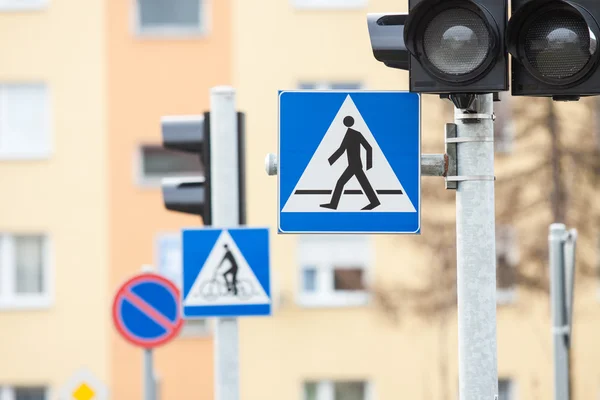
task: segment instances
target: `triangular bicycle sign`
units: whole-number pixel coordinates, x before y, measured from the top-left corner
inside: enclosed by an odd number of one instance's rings
[[[232,316],[267,315],[271,313],[268,229],[237,228],[235,229],[196,229],[183,231],[183,288],[182,305],[184,318],[200,318],[212,316]]]

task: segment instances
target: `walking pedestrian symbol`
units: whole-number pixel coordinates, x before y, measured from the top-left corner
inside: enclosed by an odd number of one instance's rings
[[[223,313],[223,307],[232,306],[234,311],[240,307],[244,310],[240,315],[246,315],[243,306],[270,306],[268,274],[268,248],[260,248],[262,243],[252,243],[247,241],[249,231],[257,232],[259,238],[267,241],[263,244],[268,247],[268,231],[261,229],[219,230],[208,229],[184,231],[184,283],[184,294],[183,299],[184,317],[204,315],[204,316],[232,315]],[[245,248],[246,254],[239,247],[238,242],[245,246],[255,246],[255,249]],[[254,261],[254,268],[258,268],[259,278],[251,265]],[[256,251],[261,255],[261,260],[256,259]],[[207,313],[217,312],[217,315],[207,315]],[[200,310],[201,314],[188,311]],[[247,256],[251,259],[250,263]]]
[[[418,233],[420,222],[420,146],[419,95],[403,92],[358,92],[354,93],[297,91],[280,94],[280,152],[279,156],[280,206],[280,232],[395,232]],[[305,119],[296,118],[287,107],[305,108]],[[393,220],[400,223],[392,227]]]

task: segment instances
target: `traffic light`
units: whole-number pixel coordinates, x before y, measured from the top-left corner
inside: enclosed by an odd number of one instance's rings
[[[164,204],[167,210],[202,216],[204,225],[211,225],[211,220],[210,143],[210,114],[206,113],[202,116],[187,116],[163,117],[161,122],[163,145],[166,149],[197,154],[204,167],[204,176],[190,177],[164,178],[162,182],[162,191]]]
[[[409,15],[395,14],[373,14],[368,17],[370,38],[375,57],[390,67],[409,70],[410,92],[443,94],[458,93],[488,93],[508,90],[508,68],[507,53],[504,43],[508,9],[507,1],[495,0],[409,0]],[[407,63],[403,60],[409,54]],[[403,38],[398,37],[402,33]]]
[[[600,17],[600,2],[596,0],[512,0],[512,15],[507,28],[507,45],[512,58],[512,94],[519,96],[539,96],[552,97],[556,100],[578,100],[580,96],[596,95],[600,93],[600,73],[598,69],[600,53],[598,43],[600,32],[598,21]]]
[[[201,216],[205,226],[212,225],[211,205],[212,201],[211,152],[211,132],[210,113],[207,112],[200,116],[177,116],[163,117],[161,122],[163,145],[167,149],[195,154],[199,156],[204,168],[204,176],[167,178],[162,179],[162,192],[164,205],[166,209],[173,211]],[[238,149],[230,149],[228,154],[238,159],[239,205],[239,224],[244,225],[246,220],[245,205],[245,114],[237,111],[237,139]]]

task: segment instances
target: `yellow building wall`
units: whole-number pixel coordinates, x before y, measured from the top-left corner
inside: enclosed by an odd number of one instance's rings
[[[277,179],[266,175],[262,167],[265,155],[277,151],[277,90],[296,89],[300,81],[361,82],[365,89],[408,90],[407,72],[389,69],[373,58],[366,23],[367,12],[406,12],[406,3],[389,0],[372,0],[367,8],[356,10],[296,10],[290,1],[275,0],[256,2],[234,0],[234,85],[237,90],[238,107],[247,113],[247,163],[248,225],[270,226],[272,230],[272,258],[273,278],[281,296],[272,318],[244,318],[240,323],[241,392],[249,399],[302,399],[302,381],[318,379],[368,379],[373,383],[375,399],[435,399],[458,398],[457,312],[450,313],[444,326],[437,319],[427,320],[406,313],[398,324],[390,323],[373,302],[366,307],[305,309],[295,303],[299,282],[297,235],[276,235],[277,217]],[[516,303],[498,307],[498,353],[499,375],[516,381],[516,399],[547,399],[552,397],[552,344],[548,298],[518,290]],[[598,344],[593,338],[600,331],[599,306],[594,287],[578,288],[576,309],[584,308],[589,312],[576,315],[574,354],[576,376],[574,393],[581,399],[595,398],[599,389]],[[436,233],[424,230],[420,238],[404,236],[375,236],[375,282],[419,281],[429,270],[430,258],[415,246]],[[452,106],[432,95],[423,97],[422,136],[424,153],[443,153],[443,124],[452,120]],[[424,196],[422,213],[430,218],[448,218],[434,204],[435,199],[447,196],[442,179],[425,177],[422,181],[437,180],[438,185]],[[516,149],[515,154],[497,158],[498,177],[506,176],[511,167],[531,156],[531,150]],[[560,104],[561,108],[578,106]]]
[[[107,243],[108,215],[106,206],[107,186],[106,124],[106,65],[104,57],[105,35],[105,10],[103,1],[51,0],[43,9],[25,12],[0,12],[0,82],[46,82],[49,88],[52,117],[52,153],[48,159],[32,161],[24,160],[8,161],[0,159],[0,181],[2,188],[0,214],[0,232],[45,232],[51,237],[54,300],[51,308],[37,311],[0,310],[0,385],[30,385],[47,384],[57,391],[77,369],[85,366],[102,381],[108,381],[108,360],[109,298],[106,272],[108,265]]]
[[[221,0],[207,1],[210,13],[209,32],[203,37],[138,37],[132,25],[135,1],[107,0],[109,117],[110,235],[110,296],[126,278],[140,272],[141,264],[152,264],[154,260],[156,235],[160,232],[179,232],[181,228],[201,225],[201,218],[165,211],[160,187],[142,187],[137,184],[137,149],[140,144],[161,144],[160,120],[162,116],[171,115],[200,114],[209,109],[209,91],[212,86],[231,84],[231,10],[229,1]],[[161,381],[161,399],[213,399],[213,369],[212,336],[196,338],[181,338],[156,350],[155,366]],[[111,328],[110,338],[111,378],[114,399],[139,399],[142,395],[142,351],[126,342]]]

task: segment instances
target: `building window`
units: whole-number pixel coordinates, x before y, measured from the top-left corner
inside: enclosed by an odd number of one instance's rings
[[[368,3],[368,0],[291,0],[291,4],[296,8],[301,9],[320,9],[325,10],[329,9],[333,10],[344,9],[361,9],[367,7]]]
[[[48,4],[49,0],[0,0],[0,11],[20,11],[35,10],[43,8]]]
[[[499,379],[498,384],[498,400],[513,400],[515,399],[514,386],[513,382],[509,379]]]
[[[304,383],[304,395],[303,400],[369,400],[371,396],[369,396],[369,384],[364,381],[313,381]]]
[[[157,145],[141,145],[138,150],[138,183],[145,185],[160,185],[162,178],[175,177],[197,176],[202,175],[204,169],[199,156],[196,154],[174,151],[169,150]]]
[[[155,263],[158,273],[170,280],[178,287],[181,292],[182,288],[183,265],[182,260],[182,242],[180,233],[163,233],[158,235],[155,244]],[[180,337],[200,337],[209,335],[211,331],[211,327],[208,319],[191,319],[185,321],[180,333]]]
[[[28,235],[20,234],[16,235],[0,234],[0,307],[7,308],[17,307],[34,308],[50,307],[52,286],[48,238],[42,235]]]
[[[201,34],[205,33],[207,6],[207,0],[137,0],[137,16],[138,32],[142,34],[174,35]]]
[[[515,228],[511,226],[498,226],[496,233],[497,274],[497,299],[498,303],[509,303],[514,301],[516,296],[516,270],[519,259],[517,237]]]
[[[304,235],[299,238],[299,249],[298,258],[300,275],[300,292],[298,296],[298,304],[308,307],[329,307],[358,306],[365,305],[370,298],[367,291],[369,275],[369,268],[372,263],[372,255],[370,238],[368,236]]]
[[[358,82],[340,82],[302,82],[298,85],[299,89],[304,90],[361,90],[362,84]]]
[[[51,150],[50,116],[48,88],[43,84],[0,84],[0,159],[37,159],[49,157]]]
[[[514,119],[512,113],[512,98],[508,92],[500,92],[499,94],[500,102],[494,102],[494,112],[496,116],[494,123],[494,141],[495,151],[498,153],[511,153],[513,149],[513,144],[515,133],[515,128]]]
[[[0,400],[49,400],[50,397],[48,393],[48,388],[41,386],[30,387],[20,386],[10,387],[12,386],[0,386]]]

